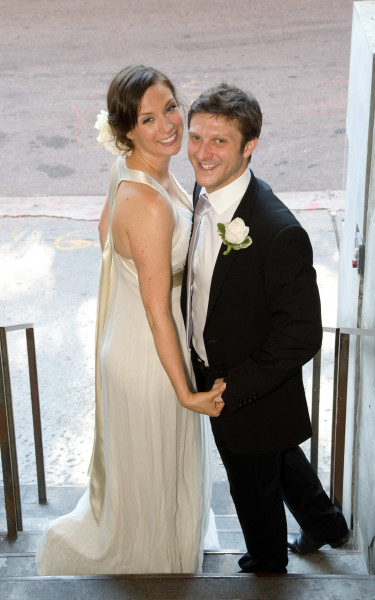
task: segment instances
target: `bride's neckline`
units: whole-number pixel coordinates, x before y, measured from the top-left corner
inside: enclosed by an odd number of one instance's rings
[[[123,159],[123,165],[128,171],[132,171],[139,174],[146,179],[146,184],[147,179],[153,183],[153,187],[160,191],[163,195],[166,194],[173,206],[181,208],[187,210],[192,211],[192,203],[190,198],[186,191],[182,188],[172,173],[169,170],[169,176],[170,180],[176,191],[177,198],[175,200],[168,191],[162,184],[158,182],[156,178],[149,173],[143,170],[139,169],[135,169],[128,166],[126,160],[126,156],[119,157],[119,159]]]

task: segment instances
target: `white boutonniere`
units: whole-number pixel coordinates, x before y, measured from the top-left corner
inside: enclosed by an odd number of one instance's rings
[[[248,235],[249,231],[249,227],[245,225],[244,221],[240,218],[236,218],[227,224],[219,223],[217,225],[217,230],[227,248],[223,254],[226,255],[233,249],[238,250],[246,248],[252,244],[252,239]]]

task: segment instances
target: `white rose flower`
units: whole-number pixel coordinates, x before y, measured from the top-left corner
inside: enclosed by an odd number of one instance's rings
[[[99,134],[97,138],[97,141],[103,144],[106,149],[110,152],[115,155],[121,155],[127,153],[130,149],[122,144],[119,144],[120,148],[116,145],[116,137],[113,131],[111,126],[108,121],[108,112],[104,110],[101,110],[97,117],[95,124],[95,128],[99,130]]]
[[[224,224],[219,222],[217,225],[217,229],[218,233],[222,239],[223,243],[226,247],[226,250],[222,254],[227,255],[232,250],[239,250],[247,248],[252,244],[252,239],[248,235],[249,231],[249,227],[245,225],[244,221],[240,218],[235,218],[232,222]]]
[[[244,222],[241,218],[236,218],[229,223],[225,224],[225,239],[231,244],[241,244],[245,240],[248,235],[249,231],[249,227],[246,226]]]

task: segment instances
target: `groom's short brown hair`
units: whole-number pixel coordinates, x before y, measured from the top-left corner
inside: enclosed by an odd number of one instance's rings
[[[248,141],[259,138],[262,125],[262,114],[259,104],[256,99],[252,94],[237,87],[223,82],[204,91],[200,95],[192,104],[188,113],[188,126],[194,114],[210,114],[224,117],[230,121],[236,121],[242,136],[242,151]]]

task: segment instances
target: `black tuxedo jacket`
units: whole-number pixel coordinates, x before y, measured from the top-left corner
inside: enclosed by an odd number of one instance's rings
[[[230,252],[224,257],[225,245],[221,246],[212,277],[204,338],[210,370],[214,377],[224,377],[228,385],[222,397],[226,405],[220,416],[211,420],[214,435],[222,438],[232,452],[242,454],[273,452],[296,446],[311,436],[311,427],[302,378],[302,366],[314,356],[321,346],[322,334],[320,303],[311,245],[308,235],[290,211],[273,193],[270,187],[252,174],[249,186],[233,217],[241,217],[250,229],[249,234],[253,241],[248,248]],[[182,312],[186,318],[186,268],[181,298]]]

